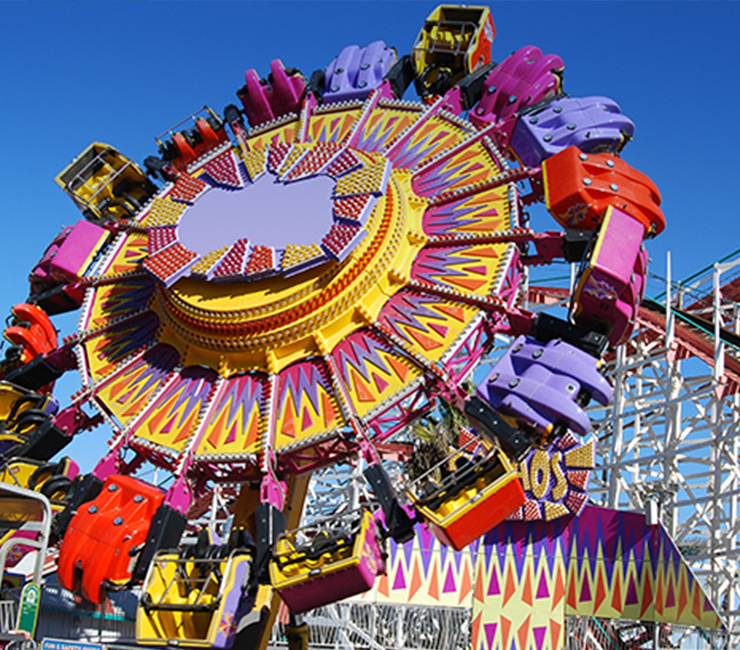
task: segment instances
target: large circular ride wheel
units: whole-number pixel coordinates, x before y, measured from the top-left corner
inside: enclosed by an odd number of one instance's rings
[[[433,106],[383,99],[374,93],[367,101],[315,108],[253,130],[236,145],[226,140],[165,186],[112,243],[96,268],[94,283],[86,295],[79,326],[79,348],[83,380],[94,402],[118,428],[113,450],[133,449],[137,463],[144,460],[196,479],[228,482],[254,479],[264,471],[268,450],[274,450],[278,472],[298,474],[356,453],[359,434],[381,442],[430,408],[433,395],[456,390],[491,344],[517,294],[520,269],[517,238],[522,238],[514,183],[503,158],[490,139],[439,101]]]

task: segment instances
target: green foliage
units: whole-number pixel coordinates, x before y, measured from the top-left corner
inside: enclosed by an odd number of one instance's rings
[[[405,469],[408,478],[412,481],[424,474],[447,458],[453,449],[457,448],[460,428],[469,426],[466,416],[450,402],[442,398],[438,398],[438,405],[436,411],[414,423],[411,428],[414,439],[414,449],[412,457],[407,463]]]

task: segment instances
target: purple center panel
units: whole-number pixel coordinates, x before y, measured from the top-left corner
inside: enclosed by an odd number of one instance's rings
[[[214,250],[228,246],[242,238],[248,238],[252,244],[284,249],[288,244],[307,245],[319,242],[333,223],[332,210],[332,191],[335,183],[331,178],[322,175],[287,184],[281,183],[274,175],[267,173],[258,178],[256,182],[239,189],[223,189],[219,187],[211,187],[191,206],[183,213],[178,226],[178,238],[185,247],[203,256]]]

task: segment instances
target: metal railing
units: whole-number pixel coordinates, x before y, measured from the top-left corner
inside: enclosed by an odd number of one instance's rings
[[[0,633],[7,633],[14,629],[16,625],[17,615],[17,602],[14,600],[0,600]]]

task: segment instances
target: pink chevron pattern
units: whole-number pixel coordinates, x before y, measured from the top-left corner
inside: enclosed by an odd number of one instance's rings
[[[390,352],[391,348],[381,342],[373,335],[364,331],[360,331],[338,345],[333,353],[338,362],[339,369],[345,379],[349,382],[350,368],[357,372],[367,382],[371,381],[370,367],[375,367],[389,374],[393,371],[378,352],[383,351]]]
[[[131,426],[133,432],[132,445],[145,448],[152,443],[162,448],[176,452],[181,450],[188,438],[193,434],[199,419],[201,409],[211,395],[217,376],[214,370],[198,367],[189,367],[174,375],[154,404],[146,410]]]
[[[197,455],[201,456],[218,453],[239,454],[249,449],[258,439],[267,393],[267,377],[262,373],[246,373],[228,378],[221,385],[212,400],[205,418],[205,426],[197,448]]]

